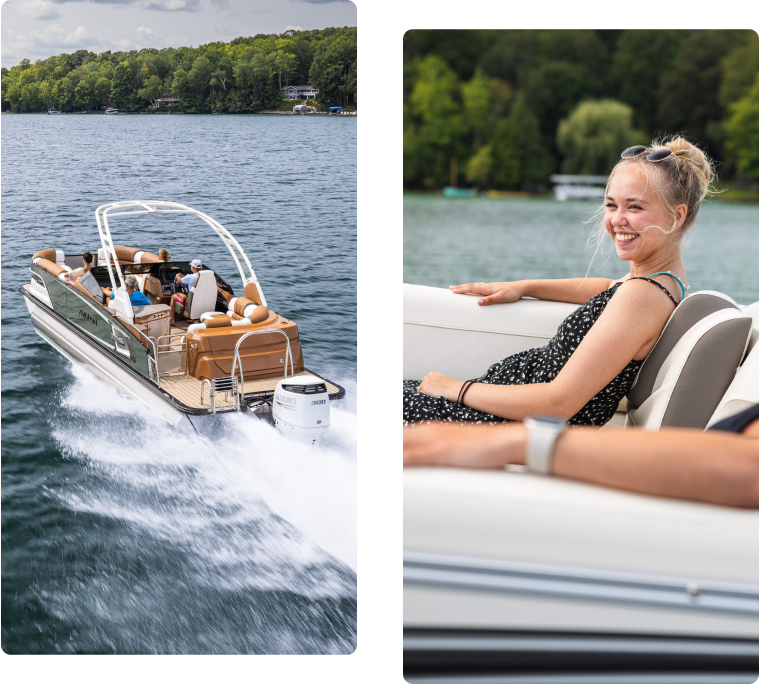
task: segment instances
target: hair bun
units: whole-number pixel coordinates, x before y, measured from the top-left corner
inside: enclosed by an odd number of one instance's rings
[[[678,160],[686,163],[687,169],[679,169],[682,184],[690,184],[695,181],[699,190],[698,194],[701,201],[713,190],[712,186],[716,178],[716,174],[713,163],[702,150],[683,137],[679,136],[658,143],[654,142],[653,146],[661,146],[671,150]]]

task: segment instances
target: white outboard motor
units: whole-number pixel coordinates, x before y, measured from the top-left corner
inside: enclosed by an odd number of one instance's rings
[[[312,375],[303,375],[280,380],[276,385],[272,408],[275,425],[284,434],[309,443],[316,443],[324,437],[330,424],[329,396],[325,381]]]

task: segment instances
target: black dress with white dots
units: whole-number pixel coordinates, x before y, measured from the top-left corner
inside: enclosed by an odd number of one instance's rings
[[[555,379],[622,283],[618,283],[593,298],[578,308],[563,321],[556,334],[547,345],[515,354],[491,366],[484,375],[476,379],[477,383],[508,385],[518,385],[550,382]],[[417,392],[420,380],[403,380],[403,415],[404,425],[435,420],[482,423],[500,423],[508,420],[440,397],[436,398]],[[602,426],[612,418],[620,401],[630,390],[643,361],[631,360],[621,372],[568,421],[571,425],[585,425]],[[653,280],[648,280],[663,289],[677,306],[676,301],[665,287]]]

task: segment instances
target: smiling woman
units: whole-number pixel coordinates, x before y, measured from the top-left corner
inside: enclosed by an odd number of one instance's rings
[[[518,301],[523,296],[582,305],[563,321],[555,337],[544,347],[521,352],[491,366],[482,377],[462,382],[432,371],[421,381],[404,381],[404,424],[436,420],[496,423],[546,413],[563,418],[576,425],[602,425],[610,420],[623,396],[629,391],[643,361],[655,345],[670,315],[685,295],[687,279],[680,252],[682,238],[692,224],[714,178],[712,164],[700,149],[680,137],[667,142],[626,149],[609,177],[599,230],[613,240],[619,258],[630,263],[630,273],[619,280],[586,278],[470,284],[452,287],[453,293],[482,295],[479,305]]]

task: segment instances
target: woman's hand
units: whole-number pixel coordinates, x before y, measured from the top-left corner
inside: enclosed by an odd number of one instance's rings
[[[510,463],[523,464],[525,459],[526,429],[520,424],[501,426],[474,425],[443,423],[432,423],[404,428],[404,467],[415,466],[445,466],[475,468],[498,468]]]
[[[437,372],[430,372],[422,381],[416,391],[434,397],[444,397],[450,401],[455,402],[464,383],[460,381],[456,381],[445,375]]]
[[[478,300],[478,304],[482,306],[498,303],[510,303],[518,300],[524,295],[522,282],[518,282],[474,283],[448,287],[454,294],[467,294],[486,295]]]

